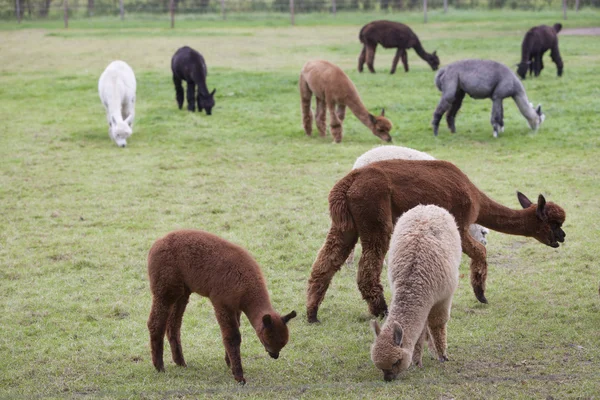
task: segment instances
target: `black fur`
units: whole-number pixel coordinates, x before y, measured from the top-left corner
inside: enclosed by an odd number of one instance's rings
[[[546,25],[542,25],[531,28],[526,34],[522,43],[522,56],[521,61],[518,65],[517,73],[522,79],[526,78],[527,71],[532,75],[538,76],[543,68],[543,63],[542,59],[543,55],[547,50],[551,50],[551,57],[557,66],[557,75],[562,77],[563,69],[563,63],[559,51],[557,34],[562,28],[560,22],[551,27]]]
[[[207,69],[205,61],[201,54],[188,46],[184,46],[177,50],[177,52],[173,55],[171,64],[173,75],[173,80],[176,92],[176,99],[180,110],[183,106],[184,96],[182,81],[187,81],[187,92],[188,110],[194,112],[196,100],[199,113],[204,109],[207,115],[211,115],[212,109],[215,105],[214,96],[216,89],[209,93],[206,83]],[[195,86],[198,86],[198,93],[196,98],[195,91]]]

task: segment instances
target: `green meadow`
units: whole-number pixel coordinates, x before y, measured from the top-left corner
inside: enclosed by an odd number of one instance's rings
[[[0,23],[0,398],[361,398],[492,399],[597,398],[600,392],[600,245],[600,139],[598,132],[600,51],[599,37],[568,35],[568,29],[599,26],[600,12],[586,8],[563,22],[561,12],[468,11],[430,12],[427,25],[419,13],[299,14],[292,28],[287,15],[229,15],[225,22],[214,16],[182,16],[171,31],[167,17],[73,19],[66,31],[59,20]],[[305,136],[301,123],[298,75],[306,60],[322,58],[340,65],[355,83],[367,108],[374,114],[384,109],[393,123],[393,144],[414,148],[456,164],[488,195],[508,207],[518,208],[517,189],[535,200],[540,193],[566,210],[566,242],[555,250],[529,238],[490,232],[488,246],[487,306],[476,301],[469,283],[468,257],[462,256],[461,277],[448,327],[448,362],[441,364],[425,353],[423,369],[411,368],[393,383],[385,383],[370,359],[371,333],[368,310],[356,286],[356,267],[344,267],[335,276],[319,313],[320,325],[306,323],[305,292],[311,266],[330,226],[327,197],[334,183],[349,172],[357,156],[382,143],[348,111],[342,144],[332,144],[332,137]],[[269,358],[244,315],[242,319],[242,359],[247,386],[239,387],[224,362],[220,331],[209,301],[193,294],[183,320],[182,341],[188,368],[175,367],[165,347],[165,373],[157,373],[152,365],[146,324],[151,302],[146,267],[147,252],[156,239],[181,227],[206,230],[247,248],[262,267],[274,307],[283,314],[295,309],[299,316],[289,323],[291,339],[278,360]],[[442,65],[465,58],[490,58],[512,66],[519,62],[521,39],[530,26],[561,22],[560,47],[565,66],[561,79],[547,53],[541,77],[523,81],[531,102],[541,103],[547,119],[536,133],[531,131],[511,99],[504,100],[505,132],[493,139],[490,121],[491,101],[466,98],[456,120],[457,134],[450,134],[443,120],[436,138],[429,124],[440,95],[433,83],[434,71],[410,49],[408,53],[410,73],[389,74],[394,50],[377,49],[374,74],[356,72],[361,25],[382,17],[409,23],[429,53],[436,49]],[[127,148],[118,148],[108,137],[104,110],[98,96],[97,81],[104,68],[115,58],[127,61],[137,77],[136,121]],[[177,110],[170,68],[171,55],[184,44],[199,50],[208,62],[208,89],[218,88],[213,116]],[[382,278],[388,303],[391,297],[384,268]]]

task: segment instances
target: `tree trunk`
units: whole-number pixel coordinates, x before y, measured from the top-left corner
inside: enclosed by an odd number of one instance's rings
[[[294,6],[294,0],[290,0],[289,4],[290,6],[290,7],[291,25],[294,26],[295,24]]]
[[[93,16],[94,12],[94,0],[88,0],[87,6],[88,12],[88,16]]]
[[[337,7],[336,0],[332,0],[332,12],[335,16],[336,15],[337,9]]]
[[[563,19],[566,20],[567,20],[567,0],[563,0]]]
[[[226,13],[225,4],[225,0],[221,0],[220,2],[221,6],[221,12],[223,20],[226,20]]]
[[[68,0],[63,0],[64,10],[64,26],[66,30],[68,27]]]
[[[443,3],[444,9],[444,13],[447,13],[448,9],[448,0],[444,0]]]
[[[427,23],[427,0],[423,0],[424,17],[424,23]]]
[[[175,28],[174,27],[174,23],[175,5],[175,0],[170,0],[170,4],[169,6],[170,10],[171,24],[171,29]]]
[[[577,12],[579,11],[580,1],[581,0],[576,0],[575,3],[575,11]]]
[[[15,9],[18,23],[20,24],[21,20],[22,14],[20,3],[20,0],[15,0]]]
[[[124,0],[120,0],[120,16],[121,20],[124,20]]]

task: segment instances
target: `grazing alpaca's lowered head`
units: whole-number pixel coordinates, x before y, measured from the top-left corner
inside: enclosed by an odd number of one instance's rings
[[[124,61],[117,60],[109,64],[100,77],[98,84],[99,95],[104,106],[109,126],[109,137],[120,147],[125,147],[127,143],[127,139],[131,136],[135,112],[136,90],[136,81],[134,73],[130,66]]]
[[[542,25],[531,28],[525,35],[522,44],[522,50],[521,61],[517,66],[517,73],[522,79],[526,78],[527,71],[537,77],[544,67],[542,57],[547,50],[551,50],[551,58],[557,66],[557,75],[562,77],[563,69],[563,63],[558,46],[558,39],[557,35],[563,27],[560,23],[556,23],[551,27],[546,25]]]
[[[362,73],[365,61],[371,73],[375,72],[373,63],[376,48],[379,43],[385,48],[397,48],[390,73],[394,75],[399,59],[401,59],[406,73],[409,71],[406,49],[414,48],[418,55],[429,64],[433,71],[438,69],[440,62],[436,51],[430,54],[425,51],[420,42],[417,36],[407,25],[393,21],[381,20],[377,20],[369,23],[363,26],[359,34],[359,40],[363,44],[363,48],[359,56],[358,71]]]
[[[440,101],[433,115],[432,123],[434,135],[437,136],[440,122],[445,112],[448,126],[452,133],[456,133],[455,119],[466,94],[475,99],[483,99],[490,98],[493,102],[491,118],[491,122],[493,129],[493,136],[497,137],[499,132],[504,132],[503,109],[503,99],[510,97],[515,101],[520,112],[526,119],[532,130],[537,130],[545,118],[540,105],[536,108],[529,102],[523,85],[513,71],[503,64],[489,60],[467,59],[452,63],[439,70],[435,77],[435,85],[442,93]]]
[[[435,205],[419,205],[406,212],[397,220],[391,240],[388,267],[388,278],[392,293],[392,303],[386,320],[381,330],[376,320],[370,322],[375,334],[375,341],[371,348],[371,358],[374,363],[384,373],[384,380],[389,381],[394,379],[412,364],[422,367],[422,351],[424,342],[428,331],[431,337],[430,344],[440,361],[447,361],[446,324],[450,317],[450,312],[453,295],[458,285],[459,269],[461,258],[461,239],[454,219],[448,211]]]
[[[387,160],[373,163],[352,171],[336,183],[329,194],[329,209],[332,222],[326,239],[313,264],[307,291],[307,316],[309,322],[317,322],[318,309],[324,298],[332,278],[342,265],[360,237],[363,251],[359,263],[357,280],[359,289],[373,316],[383,316],[388,311],[380,281],[381,269],[395,221],[405,212],[420,204],[433,204],[448,210],[456,220],[461,238],[463,252],[471,258],[471,284],[476,297],[481,303],[486,303],[485,286],[487,275],[486,248],[469,234],[469,226],[474,223],[502,233],[531,237],[555,249],[565,240],[565,233],[561,228],[566,216],[564,209],[540,196],[536,205],[519,192],[518,197],[523,209],[514,210],[497,203],[482,192],[454,165],[446,161],[428,160]]]
[[[176,93],[176,99],[180,110],[183,106],[184,96],[182,81],[187,81],[187,92],[188,110],[194,112],[196,101],[199,113],[204,109],[207,115],[211,115],[215,103],[214,96],[216,89],[209,93],[206,83],[207,67],[204,58],[199,52],[187,46],[184,46],[177,50],[173,56],[171,62],[173,77]],[[196,98],[195,89],[196,85],[198,88],[198,93]]]
[[[296,316],[295,310],[283,317],[272,308],[264,279],[259,266],[247,251],[236,245],[207,232],[191,230],[182,230],[173,232],[155,242],[148,255],[148,272],[151,292],[153,296],[152,307],[147,324],[150,336],[153,364],[158,371],[164,371],[163,354],[163,341],[166,333],[170,344],[173,360],[178,366],[186,366],[183,355],[180,334],[183,315],[191,293],[194,292],[209,299],[213,305],[225,348],[225,363],[230,367],[236,381],[243,385],[246,381],[243,375],[240,351],[241,337],[239,329],[241,312],[246,315],[265,349],[272,358],[277,359],[282,348],[287,344],[289,337],[287,322]]]
[[[347,106],[360,121],[371,130],[374,135],[387,142],[393,141],[390,134],[392,127],[391,121],[386,118],[384,108],[379,116],[371,115],[362,102],[355,86],[347,75],[337,66],[327,61],[317,60],[307,62],[300,73],[299,88],[301,100],[303,125],[305,132],[308,136],[312,135],[313,114],[311,108],[311,99],[314,94],[316,101],[316,111],[314,117],[320,136],[326,136],[326,115],[329,111],[331,133],[336,143],[341,142],[343,134],[342,124],[344,120]]]

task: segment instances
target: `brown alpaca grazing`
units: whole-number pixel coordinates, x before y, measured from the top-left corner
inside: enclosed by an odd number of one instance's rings
[[[416,52],[421,58],[427,62],[434,71],[438,69],[440,62],[435,50],[432,54],[426,52],[422,46],[418,37],[407,25],[392,21],[380,20],[367,23],[361,30],[359,34],[359,40],[363,44],[363,48],[359,56],[358,67],[358,72],[363,72],[364,63],[366,62],[370,72],[375,74],[374,65],[374,58],[377,45],[380,44],[385,48],[397,48],[390,73],[394,75],[399,59],[401,59],[406,73],[409,71],[406,49],[414,48]]]
[[[317,60],[307,62],[300,73],[299,86],[301,98],[303,126],[307,136],[312,136],[313,115],[311,109],[311,100],[313,93],[316,98],[316,113],[315,117],[317,129],[323,138],[326,134],[326,107],[329,112],[331,133],[336,143],[342,142],[342,125],[347,106],[361,122],[371,130],[374,135],[387,142],[393,141],[390,135],[392,124],[385,116],[384,109],[379,117],[370,114],[362,102],[355,86],[348,76],[337,66],[327,61]]]
[[[245,385],[240,352],[241,337],[239,329],[241,312],[246,315],[265,349],[272,358],[277,359],[281,350],[287,344],[289,336],[287,322],[296,316],[295,310],[282,317],[272,307],[264,279],[259,266],[246,250],[217,236],[203,231],[189,230],[180,230],[168,234],[154,243],[148,255],[148,272],[151,292],[153,296],[152,307],[147,324],[150,336],[153,364],[158,371],[164,372],[163,347],[165,332],[169,340],[173,361],[180,366],[186,366],[183,355],[180,334],[183,315],[191,293],[195,292],[210,299],[215,311],[215,315],[220,326],[225,350],[225,361],[231,369],[236,381]]]
[[[363,298],[368,303],[370,313],[376,316],[385,316],[387,309],[380,280],[383,260],[388,249],[394,223],[403,213],[420,204],[432,204],[447,209],[455,218],[461,238],[462,251],[470,257],[471,282],[476,298],[483,303],[488,303],[484,293],[487,273],[486,248],[469,234],[469,226],[474,223],[502,233],[531,237],[555,249],[565,240],[565,233],[561,228],[566,216],[562,208],[539,195],[537,204],[533,204],[525,195],[516,192],[523,210],[514,210],[497,203],[482,192],[453,164],[445,161],[388,160],[377,162],[352,171],[334,185],[329,195],[329,206],[332,223],[326,239],[313,264],[307,292],[307,316],[309,322],[318,322],[317,313],[333,276],[341,267],[360,237],[363,252],[359,262],[357,277],[358,286]]]

